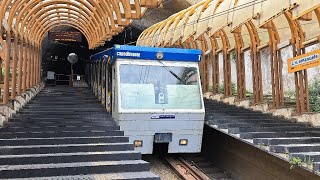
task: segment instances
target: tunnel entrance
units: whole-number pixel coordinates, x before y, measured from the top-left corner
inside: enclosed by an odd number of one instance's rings
[[[49,32],[47,36],[44,40],[42,47],[42,76],[46,81],[47,85],[60,85],[73,86],[73,81],[85,81],[85,68],[86,60],[88,60],[90,52],[88,47],[88,43],[85,37],[77,30],[73,28],[69,27],[62,27],[64,26],[53,29]],[[78,57],[78,61],[72,65],[68,60],[68,56],[70,53],[75,53]]]
[[[121,33],[116,36],[110,41],[107,42],[102,46],[91,51],[89,48],[88,42],[84,35],[76,29],[68,26],[60,26],[51,30],[48,34],[44,39],[42,45],[42,78],[46,80],[47,85],[57,85],[72,86],[77,87],[79,83],[82,84],[88,82],[87,77],[86,70],[86,66],[89,62],[90,56],[91,55],[106,49],[113,47],[114,44],[124,44],[129,43],[134,46],[137,39],[141,32],[140,30],[133,27],[127,28]],[[78,56],[78,60],[71,68],[71,63],[67,60],[69,53],[74,53]],[[72,71],[73,69],[73,75],[71,78]]]

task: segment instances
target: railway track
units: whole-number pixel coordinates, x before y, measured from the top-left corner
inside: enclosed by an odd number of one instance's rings
[[[181,178],[185,180],[212,180],[216,179],[223,180],[232,180],[235,178],[232,178],[230,174],[217,167],[202,156],[198,155],[178,155],[176,156],[168,156],[164,159],[171,167],[180,177]]]
[[[210,177],[208,176],[203,172],[196,166],[192,163],[188,161],[181,156],[169,156],[165,158],[166,162],[172,167],[182,179],[189,180],[210,180]]]

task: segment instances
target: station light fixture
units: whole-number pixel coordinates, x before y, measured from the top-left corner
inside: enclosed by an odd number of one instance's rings
[[[134,142],[134,146],[137,147],[142,147],[143,145],[143,141],[141,140],[135,140]]]
[[[186,146],[188,143],[188,139],[180,139],[179,141],[179,145],[182,146]]]

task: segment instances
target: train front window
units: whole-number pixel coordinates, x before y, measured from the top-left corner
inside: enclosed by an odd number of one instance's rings
[[[197,68],[193,67],[153,65],[120,64],[120,85],[121,105],[122,109],[196,109],[201,109],[202,107],[200,89],[199,76]]]

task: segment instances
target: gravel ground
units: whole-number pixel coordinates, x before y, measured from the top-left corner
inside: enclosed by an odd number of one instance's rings
[[[143,158],[143,160],[148,161],[150,163],[151,171],[159,176],[163,180],[181,180],[168,166],[164,164],[160,158],[155,156],[149,155],[144,155]]]

